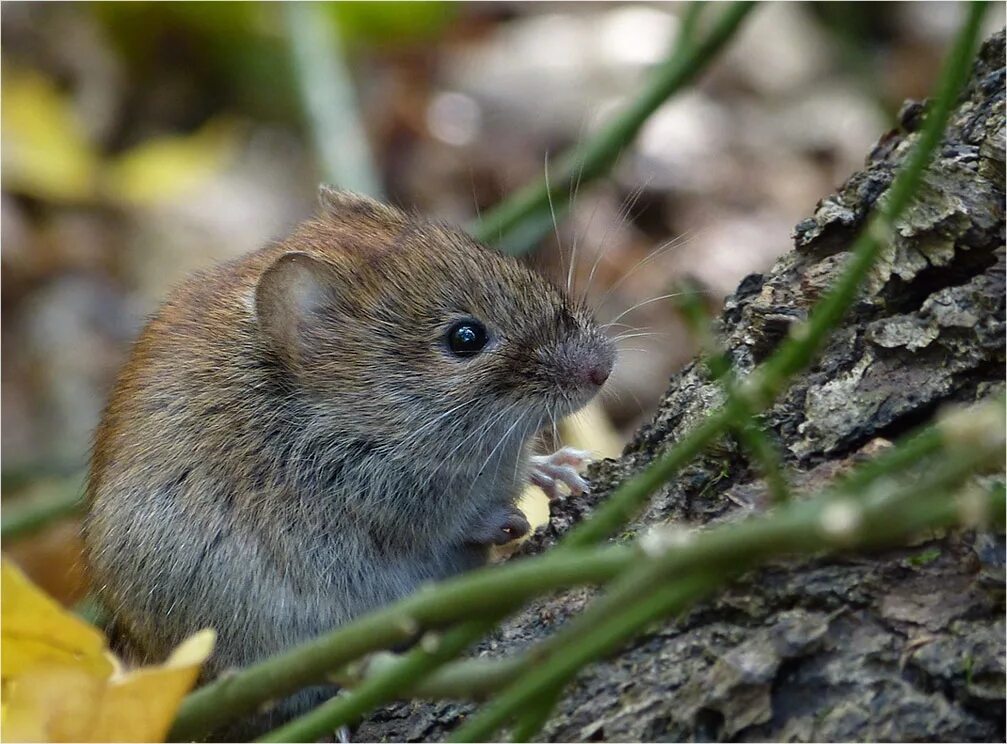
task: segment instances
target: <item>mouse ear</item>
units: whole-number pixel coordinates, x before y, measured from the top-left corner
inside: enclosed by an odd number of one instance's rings
[[[365,195],[339,189],[331,185],[321,184],[318,191],[318,200],[323,213],[336,218],[368,218],[380,221],[385,224],[399,222],[404,219],[404,215],[397,209]]]
[[[274,350],[289,361],[295,362],[299,360],[305,321],[331,301],[336,291],[336,278],[332,269],[321,262],[300,251],[285,254],[275,261],[261,276],[256,287],[255,304],[257,323]]]

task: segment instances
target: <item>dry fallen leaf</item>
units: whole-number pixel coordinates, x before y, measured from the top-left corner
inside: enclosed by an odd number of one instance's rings
[[[203,630],[182,643],[164,664],[126,671],[108,650],[105,636],[42,593],[11,562],[3,561],[0,623],[0,676],[2,680],[2,712],[0,716],[0,737],[5,741],[163,741],[181,700],[196,681],[201,665],[213,650],[215,631]]]
[[[54,201],[83,201],[93,198],[98,174],[99,158],[74,110],[69,96],[61,92],[55,82],[35,71],[8,67],[4,72],[4,84],[2,114],[2,170],[4,189]]]
[[[229,121],[216,118],[191,134],[163,136],[146,141],[108,162],[102,176],[103,194],[114,201],[137,206],[147,206],[176,198],[187,193],[223,169],[233,158],[237,143],[237,126]]]

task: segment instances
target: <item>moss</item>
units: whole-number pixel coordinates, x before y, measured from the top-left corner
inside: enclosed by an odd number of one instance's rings
[[[941,550],[935,547],[923,551],[906,559],[907,563],[913,566],[918,567],[924,566],[938,559],[941,554]]]

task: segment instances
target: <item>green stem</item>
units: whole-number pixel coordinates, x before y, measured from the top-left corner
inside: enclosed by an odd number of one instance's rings
[[[270,732],[256,740],[260,742],[312,742],[335,731],[342,726],[352,724],[372,709],[395,698],[398,693],[416,680],[430,673],[468,648],[472,642],[491,630],[496,622],[481,619],[466,622],[450,630],[442,638],[429,634],[420,640],[419,644],[382,672],[371,676],[357,688],[340,694],[308,713]]]
[[[303,687],[323,681],[333,671],[369,653],[413,640],[421,630],[446,626],[469,617],[506,612],[530,597],[564,587],[587,583],[604,583],[628,568],[638,559],[636,551],[626,546],[610,546],[603,550],[586,553],[575,551],[480,569],[443,582],[436,590],[416,593],[396,603],[363,616],[324,635],[230,675],[221,677],[191,693],[182,703],[168,740],[189,740],[201,737],[229,720],[252,711],[263,702],[289,694]]]
[[[561,696],[563,691],[562,687],[557,686],[529,704],[527,708],[520,714],[512,731],[511,740],[516,744],[522,742],[530,742],[544,726]]]
[[[711,414],[665,455],[655,460],[639,475],[618,488],[598,509],[592,518],[569,532],[559,547],[590,545],[614,533],[639,510],[652,493],[704,448],[745,417],[748,409],[757,412],[771,404],[798,371],[809,364],[851,304],[861,283],[875,263],[881,249],[893,232],[895,223],[907,207],[939,142],[953,105],[965,82],[978,40],[980,23],[985,10],[983,3],[972,3],[966,23],[958,37],[943,72],[937,95],[917,142],[884,198],[880,208],[854,243],[851,257],[839,281],[814,308],[807,322],[797,327],[786,342],[740,386],[744,404],[736,397]]]
[[[950,114],[967,79],[972,61],[978,46],[981,22],[986,10],[985,2],[971,2],[966,21],[958,36],[943,70],[937,93],[916,143],[888,190],[881,198],[880,207],[855,242],[844,274],[823,300],[816,305],[806,323],[793,329],[789,340],[763,366],[757,397],[763,399],[775,397],[795,372],[807,366],[829,335],[828,331],[838,323],[855,297],[863,280],[873,266],[880,249],[887,244],[895,233],[897,220],[910,204],[940,141]]]
[[[468,658],[456,661],[439,669],[408,687],[406,691],[410,697],[432,699],[483,700],[499,690],[520,673],[524,660],[517,657],[498,659]],[[335,681],[341,685],[352,687],[360,684],[372,674],[379,674],[392,667],[399,661],[399,656],[390,652],[382,652],[365,665],[361,673],[354,675],[347,674],[336,676]]]
[[[691,332],[696,339],[712,377],[721,383],[726,398],[744,410],[744,418],[732,427],[751,457],[759,466],[775,503],[782,503],[790,499],[790,488],[778,450],[761,427],[754,412],[738,393],[738,382],[729,357],[720,346],[711,329],[712,320],[700,298],[700,293],[687,283],[682,292],[678,293],[679,304]]]
[[[454,742],[473,742],[492,741],[492,734],[510,719],[521,706],[534,705],[537,698],[558,695],[564,686],[585,664],[598,657],[615,650],[626,636],[632,634],[658,616],[667,614],[675,608],[683,608],[708,592],[714,583],[703,572],[680,578],[675,584],[659,585],[647,594],[643,602],[634,602],[630,612],[621,613],[594,623],[580,639],[579,645],[547,667],[530,667],[527,675],[502,693],[490,704],[453,733],[447,741]],[[521,741],[520,729],[516,729],[513,741]]]
[[[84,502],[81,496],[82,487],[79,478],[74,477],[56,485],[52,494],[47,494],[45,499],[31,500],[23,505],[7,507],[0,525],[0,539],[7,541],[20,539],[35,533],[56,521],[67,518],[79,513],[84,508]]]
[[[378,198],[383,194],[363,125],[360,119],[356,95],[345,63],[339,36],[324,5],[305,2],[284,3],[279,10],[283,15],[287,28],[295,77],[315,151],[319,157],[324,178],[331,184]]]
[[[472,234],[483,243],[499,243],[527,220],[535,216],[548,215],[550,200],[559,200],[575,181],[584,183],[604,174],[617,159],[622,150],[632,141],[650,116],[661,104],[692,81],[716,58],[719,51],[733,35],[753,6],[753,2],[733,2],[721,15],[707,36],[697,44],[683,37],[694,28],[699,7],[692,11],[683,25],[679,50],[655,72],[654,76],[639,98],[634,101],[613,121],[593,138],[585,142],[563,157],[548,184],[543,180],[517,191],[504,202],[483,216],[480,222],[472,227]],[[520,247],[515,247],[512,252],[522,252],[531,246],[526,239]]]

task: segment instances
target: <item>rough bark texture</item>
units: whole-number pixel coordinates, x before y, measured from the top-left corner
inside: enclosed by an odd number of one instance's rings
[[[541,737],[553,741],[792,740],[1005,740],[1004,542],[1001,535],[957,533],[933,538],[901,551],[774,565],[750,574],[718,598],[636,640],[615,658],[586,669],[568,689]],[[917,200],[859,300],[819,359],[764,417],[801,489],[816,490],[871,449],[929,418],[941,403],[981,399],[1004,389],[1004,33],[985,43],[968,87]],[[766,357],[837,276],[855,233],[908,151],[922,118],[920,104],[906,104],[899,129],[883,136],[860,171],[795,229],[795,248],[764,275],[749,276],[728,300],[720,324],[722,338],[740,372],[747,372]],[[558,503],[552,524],[532,549],[544,549],[612,490],[694,426],[723,396],[700,364],[692,364],[674,378],[652,423],[642,428],[618,461],[605,461],[593,470],[594,497]],[[736,442],[728,439],[657,494],[629,533],[662,520],[695,525],[740,518],[764,502],[765,488]],[[357,740],[437,740],[454,728],[471,705],[447,703],[401,703],[382,710],[356,732]],[[594,591],[583,589],[538,602],[507,623],[479,653],[512,654],[543,637],[591,600]]]

